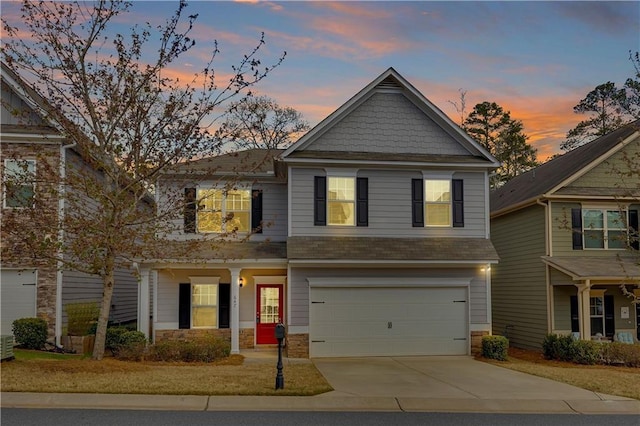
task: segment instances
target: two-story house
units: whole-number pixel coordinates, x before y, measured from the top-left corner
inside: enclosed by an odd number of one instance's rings
[[[98,277],[71,270],[42,257],[35,257],[26,244],[20,233],[34,227],[26,218],[26,209],[39,208],[38,213],[54,222],[61,222],[69,206],[65,204],[64,193],[67,189],[60,179],[74,168],[88,167],[74,144],[63,135],[56,123],[46,112],[46,100],[41,97],[21,78],[2,63],[1,71],[2,89],[0,166],[2,178],[2,220],[0,278],[1,322],[1,335],[12,335],[12,321],[21,318],[38,316],[46,320],[49,328],[49,336],[59,344],[67,318],[64,307],[69,303],[101,301],[102,293],[102,280]],[[110,319],[114,322],[125,323],[137,320],[137,278],[128,270],[118,269]],[[68,238],[64,234],[42,236],[53,239]],[[12,183],[16,181],[15,177],[20,177],[20,185],[17,189]]]
[[[640,339],[640,308],[622,289],[640,296],[640,255],[638,251],[638,212],[640,205],[640,120],[630,124],[571,151],[515,178],[491,194],[491,216],[492,240],[500,257],[500,263],[492,271],[493,332],[497,334],[507,334],[512,346],[527,348],[540,348],[546,333],[569,334],[585,339],[614,339],[619,332],[627,332]]]
[[[398,73],[389,68],[285,151],[250,150],[186,163],[158,180],[159,204],[164,196],[185,195],[185,217],[176,224],[172,240],[178,244],[210,233],[211,243],[186,257],[141,260],[140,265],[142,296],[153,286],[153,300],[142,304],[153,308],[151,330],[154,339],[183,338],[208,333],[230,339],[232,351],[275,344],[274,327],[279,321],[286,325],[288,357],[469,354],[491,330],[491,265],[499,260],[489,238],[489,173],[500,164]],[[222,244],[216,236],[232,232]]]

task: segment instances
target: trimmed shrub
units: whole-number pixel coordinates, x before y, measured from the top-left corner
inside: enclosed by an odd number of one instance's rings
[[[509,342],[507,338],[503,336],[484,336],[482,339],[482,356],[486,358],[499,360],[502,361],[507,361]]]
[[[571,338],[572,342],[569,352],[572,358],[567,360],[578,364],[594,365],[601,362],[602,358],[602,348],[605,344],[598,342],[579,340],[574,340]]]
[[[107,334],[105,340],[105,348],[110,350],[118,359],[136,360],[140,360],[144,357],[147,344],[147,339],[143,332],[130,330],[125,327],[112,327],[107,329]]]
[[[552,359],[571,362],[574,358],[576,349],[574,343],[576,342],[570,335],[566,336],[559,336],[555,334],[548,334],[543,341],[543,356],[547,359]]]
[[[43,348],[46,342],[47,336],[47,323],[44,319],[38,318],[23,318],[13,321],[12,326],[13,334],[16,341],[25,348],[39,350]]]
[[[640,345],[634,344],[629,344],[617,342],[613,342],[602,345],[602,362],[606,364],[615,365],[622,365],[630,367],[640,367]]]
[[[82,336],[91,334],[91,330],[95,335],[95,325],[97,322],[99,314],[99,307],[97,302],[79,302],[65,305],[65,311],[67,315],[67,329],[68,335]]]
[[[175,340],[167,340],[158,342],[150,346],[148,352],[148,359],[155,361],[175,362],[179,361],[186,362],[211,362],[215,360],[229,356],[230,352],[230,345],[226,340],[210,336],[204,336],[185,341]]]

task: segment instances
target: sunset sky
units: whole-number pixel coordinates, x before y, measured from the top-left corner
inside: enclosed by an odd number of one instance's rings
[[[223,2],[202,1],[189,3],[187,14],[199,14],[194,34],[196,49],[179,64],[181,72],[192,73],[202,67],[213,40],[217,40],[221,52],[215,63],[217,72],[223,74],[256,44],[261,32],[265,33],[265,65],[283,51],[287,52],[285,62],[258,86],[258,91],[300,111],[311,125],[315,125],[389,67],[393,67],[457,123],[460,117],[449,101],[459,101],[459,89],[467,91],[467,111],[481,101],[495,101],[524,123],[525,131],[543,159],[557,152],[566,132],[582,119],[572,111],[573,106],[597,85],[611,80],[620,85],[635,72],[629,58],[629,51],[640,51],[640,2],[354,2]],[[169,17],[177,2],[135,1],[130,14],[120,17],[121,32],[133,24],[148,21],[156,25]],[[18,4],[2,1],[2,14],[5,19],[19,19]]]

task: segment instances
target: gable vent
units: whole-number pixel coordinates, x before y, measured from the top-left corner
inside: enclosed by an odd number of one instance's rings
[[[377,85],[378,90],[379,89],[392,90],[397,91],[402,89],[402,87],[397,81],[397,80],[391,77],[388,77],[385,79]]]

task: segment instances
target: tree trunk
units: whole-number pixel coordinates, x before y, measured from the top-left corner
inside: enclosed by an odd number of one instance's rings
[[[92,359],[97,360],[102,360],[105,351],[106,331],[108,323],[114,286],[115,259],[113,255],[109,255],[106,261],[105,275],[103,277],[103,293],[98,321],[97,325],[95,341],[93,352]]]

